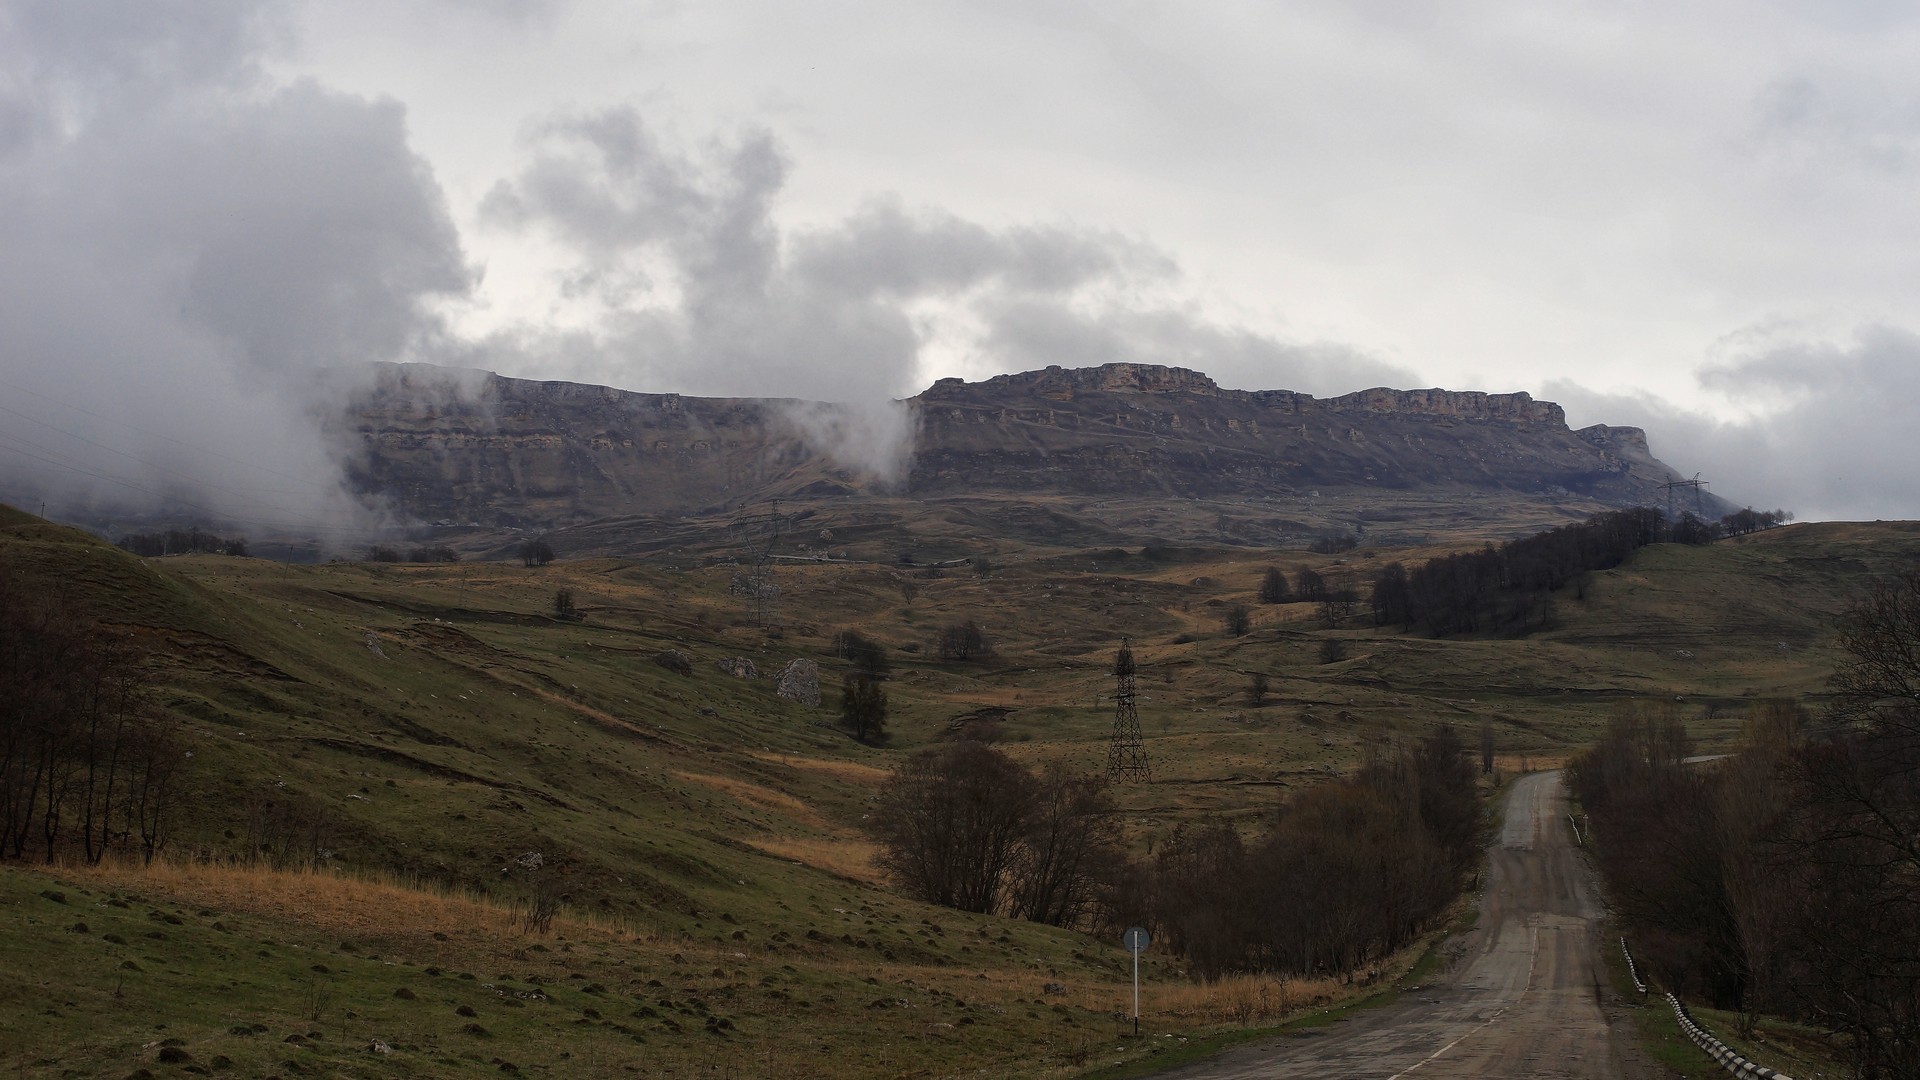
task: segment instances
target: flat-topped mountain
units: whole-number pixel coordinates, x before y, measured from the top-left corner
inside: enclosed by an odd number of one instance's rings
[[[606,517],[718,513],[774,499],[833,500],[871,496],[1080,496],[1101,498],[1260,501],[1322,494],[1527,499],[1605,507],[1664,504],[1672,469],[1651,456],[1644,432],[1626,427],[1568,428],[1560,406],[1520,394],[1374,388],[1327,399],[1287,390],[1231,391],[1192,369],[1112,363],[1085,369],[1050,368],[976,382],[944,378],[879,422],[855,410],[790,400],[698,398],[407,365],[385,365],[345,419],[363,451],[353,479],[421,519],[551,528]],[[1729,507],[1717,500],[1704,508],[1715,516]]]

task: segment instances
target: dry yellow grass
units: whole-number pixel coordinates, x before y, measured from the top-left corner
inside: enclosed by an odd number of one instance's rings
[[[517,914],[511,909],[443,891],[313,869],[272,869],[267,867],[183,862],[161,859],[148,866],[134,862],[65,867],[64,873],[105,888],[150,891],[213,907],[292,920],[338,932],[391,935],[467,932],[499,933],[511,930]]]
[[[754,751],[751,755],[760,760],[820,774],[851,784],[867,787],[873,787],[884,781],[889,774],[887,770],[855,762],[808,757],[770,752]]]
[[[829,823],[810,806],[794,796],[741,779],[677,770],[673,775],[680,779],[713,789],[745,803],[778,813],[804,825],[819,829],[831,828]]]
[[[747,839],[747,843],[771,855],[801,863],[853,881],[876,886],[884,885],[884,877],[873,862],[878,846],[868,841],[845,838],[824,838],[767,836]]]
[[[1341,979],[1329,977],[1307,978],[1260,975],[1235,975],[1204,983],[1178,983],[1153,985],[1142,1005],[1143,1014],[1175,1017],[1196,1024],[1272,1024],[1306,1009],[1321,1007],[1354,997],[1356,986]]]
[[[436,934],[499,939],[524,936],[525,904],[501,903],[435,886],[314,869],[274,869],[267,867],[162,859],[146,866],[136,861],[108,861],[97,866],[71,865],[61,867],[61,874],[104,888],[154,893],[191,904],[297,922],[333,933],[386,938],[430,938]],[[575,934],[596,934],[623,941],[647,940],[652,935],[590,915],[563,911],[554,916],[551,926]]]

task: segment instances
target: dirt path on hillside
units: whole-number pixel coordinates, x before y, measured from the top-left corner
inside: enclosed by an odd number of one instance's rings
[[[1587,866],[1571,845],[1559,772],[1530,774],[1512,784],[1505,824],[1495,844],[1478,928],[1461,941],[1453,968],[1436,985],[1405,993],[1397,1003],[1318,1029],[1236,1048],[1214,1059],[1157,1075],[1180,1080],[1246,1080],[1283,1077],[1395,1078],[1598,1078],[1632,1080],[1658,1075],[1634,1043],[1632,1030],[1606,986],[1596,955],[1603,906]]]

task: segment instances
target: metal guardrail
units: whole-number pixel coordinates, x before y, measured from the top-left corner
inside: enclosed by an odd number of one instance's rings
[[[1638,973],[1637,966],[1624,938],[1620,937],[1620,946],[1627,963],[1631,979],[1636,991],[1644,998],[1648,992],[1648,987]]]
[[[1766,1080],[1794,1080],[1787,1075],[1753,1063],[1725,1045],[1696,1023],[1676,996],[1668,992],[1667,997],[1683,1030],[1692,1041],[1736,1077]]]

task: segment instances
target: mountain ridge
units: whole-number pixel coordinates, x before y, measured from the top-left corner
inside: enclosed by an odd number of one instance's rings
[[[343,420],[357,451],[351,481],[417,518],[519,528],[563,527],[616,516],[713,514],[770,500],[840,500],[863,497],[1070,496],[1267,501],[1340,491],[1383,498],[1455,493],[1463,503],[1484,495],[1607,507],[1663,504],[1673,469],[1653,456],[1643,429],[1604,425],[1571,430],[1559,405],[1526,394],[1376,387],[1324,399],[1290,390],[1233,390],[1190,368],[1111,363],[1090,368],[1051,367],[972,382],[946,378],[878,417],[849,407],[784,399],[712,398],[523,379],[420,365],[380,365]],[[1707,495],[1701,509],[1716,516],[1733,505]]]

